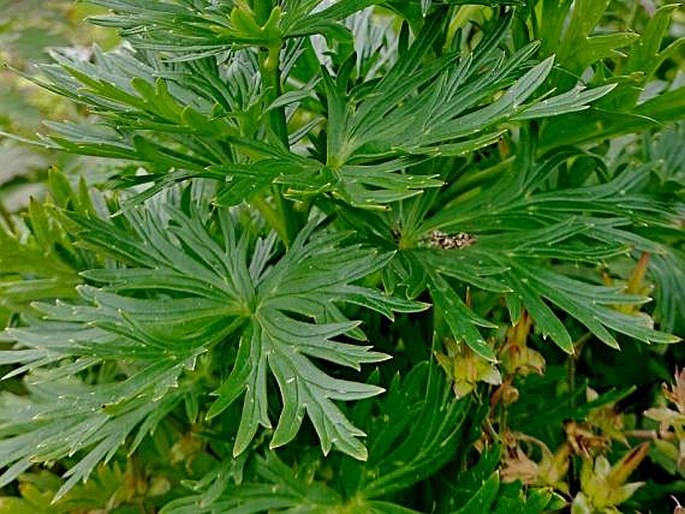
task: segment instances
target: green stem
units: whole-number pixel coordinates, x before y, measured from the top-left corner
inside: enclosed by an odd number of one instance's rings
[[[280,62],[280,53],[283,45],[280,43],[267,48],[263,48],[260,52],[260,64],[263,81],[265,86],[268,90],[265,98],[268,105],[281,95],[280,72],[279,66]],[[281,142],[287,149],[289,146],[287,125],[284,106],[270,110],[269,117],[270,126]]]
[[[282,94],[280,72],[280,55],[283,43],[279,43],[262,49],[260,53],[260,66],[264,85],[268,90],[265,98],[267,106]],[[287,248],[294,239],[300,228],[300,216],[295,212],[293,204],[283,198],[282,189],[278,186],[274,186],[272,190],[275,205],[280,219],[278,224],[283,228],[279,233]],[[269,111],[269,125],[284,147],[289,150],[288,130],[284,107],[279,107]]]

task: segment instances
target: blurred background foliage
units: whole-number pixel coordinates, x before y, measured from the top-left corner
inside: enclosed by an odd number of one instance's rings
[[[48,92],[21,76],[25,73],[31,75],[35,73],[35,64],[49,61],[49,48],[69,47],[71,51],[87,56],[95,43],[107,49],[119,44],[115,31],[83,23],[85,17],[98,13],[98,9],[92,6],[64,0],[0,0],[0,125],[0,131],[30,138],[42,130],[42,121],[80,118],[85,114],[72,104]],[[33,146],[24,145],[0,135],[0,212],[5,216],[25,208],[31,195],[41,195],[49,166],[56,166],[66,171],[85,170],[80,158],[61,153],[52,153]]]

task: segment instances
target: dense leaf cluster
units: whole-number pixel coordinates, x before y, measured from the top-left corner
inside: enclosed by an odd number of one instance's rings
[[[685,80],[677,70],[684,44],[669,31],[679,6],[633,7],[630,30],[625,29],[624,2],[604,0],[440,1],[326,0],[89,0],[102,9],[90,22],[117,30],[122,41],[110,51],[57,49],[29,80],[77,105],[88,120],[47,122],[48,131],[30,144],[84,156],[82,172],[104,157],[114,162],[103,174],[78,182],[58,170],[50,171],[45,201],[33,200],[21,216],[0,211],[0,317],[7,313],[0,358],[8,385],[0,403],[0,485],[23,495],[0,498],[0,512],[158,511],[166,514],[287,512],[535,514],[572,507],[574,513],[616,513],[620,505],[667,506],[659,477],[646,488],[628,478],[646,458],[663,475],[685,476],[683,411],[643,409],[667,400],[682,407],[682,374],[664,400],[656,396],[659,381],[670,379],[685,324],[684,167]],[[640,387],[649,403],[620,412]],[[652,368],[622,375],[616,369],[646,362]],[[654,432],[656,445],[636,444]]]

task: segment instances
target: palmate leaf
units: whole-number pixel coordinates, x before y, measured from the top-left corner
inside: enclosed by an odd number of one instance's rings
[[[90,448],[65,475],[66,481],[55,495],[54,501],[58,500],[78,482],[87,479],[99,462],[111,459],[132,432],[138,427],[132,450],[148,432],[153,430],[164,416],[180,402],[183,390],[167,392],[172,383],[168,378],[181,371],[164,362],[169,367],[161,373],[157,370],[143,369],[144,375],[137,377],[139,383],[145,381],[146,387],[126,383],[90,386],[49,373],[35,375],[37,383],[27,386],[32,397],[26,398],[5,393],[0,404],[0,433],[3,437],[0,447],[2,458],[1,465],[7,468],[0,478],[0,483],[7,484],[36,463],[61,459],[82,449]],[[72,366],[71,372],[77,372],[80,366]]]
[[[677,337],[654,329],[652,320],[645,314],[630,315],[619,312],[614,306],[628,304],[638,305],[650,301],[645,296],[625,294],[621,289],[594,284],[589,280],[569,277],[556,270],[550,261],[597,265],[612,257],[626,254],[632,249],[660,254],[665,252],[664,246],[641,235],[644,226],[672,230],[677,218],[675,213],[656,203],[641,191],[649,172],[647,167],[626,168],[606,183],[579,188],[544,190],[551,174],[569,159],[585,157],[581,151],[570,149],[524,165],[525,154],[501,177],[478,195],[450,205],[429,216],[430,202],[442,201],[438,192],[429,200],[411,200],[398,221],[412,231],[406,238],[426,237],[435,229],[451,232],[467,232],[475,237],[475,242],[466,248],[448,250],[415,248],[399,252],[385,273],[398,275],[388,280],[406,286],[413,296],[428,288],[436,309],[452,337],[467,344],[474,352],[489,360],[496,360],[484,337],[481,328],[493,328],[490,323],[473,313],[445,279],[447,277],[480,289],[505,295],[513,324],[517,322],[524,306],[530,314],[542,336],[548,336],[566,352],[573,353],[573,342],[559,311],[575,318],[600,340],[615,348],[619,346],[614,331],[648,343],[670,343],[678,341]]]
[[[467,56],[454,53],[435,58],[430,65],[423,65],[423,58],[429,53],[433,41],[439,36],[444,18],[438,13],[427,20],[416,40],[402,60],[398,61],[368,94],[355,104],[347,99],[346,83],[348,78],[342,71],[334,81],[324,73],[330,123],[327,152],[328,164],[339,167],[347,162],[405,153],[432,156],[452,156],[466,154],[493,143],[501,136],[499,124],[511,118],[538,118],[587,109],[587,103],[608,94],[613,85],[584,92],[573,91],[547,99],[546,104],[526,103],[543,83],[551,71],[554,59],[550,58],[532,67],[529,61],[538,45],[530,44],[508,57],[497,48],[511,21],[511,16],[504,16],[487,34],[486,38]],[[498,99],[483,106],[495,93],[502,93]],[[524,75],[520,72],[530,67]]]
[[[253,463],[255,480],[237,486],[229,484],[228,477],[218,477],[216,472],[209,475],[211,486],[198,494],[188,496],[172,502],[163,509],[163,514],[187,514],[261,512],[265,509],[282,512],[308,508],[312,512],[355,512],[408,514],[418,512],[402,506],[396,499],[397,493],[408,489],[452,460],[466,439],[478,437],[475,433],[468,433],[468,414],[474,412],[468,400],[456,400],[442,374],[430,363],[422,362],[401,379],[398,373],[392,380],[387,396],[357,403],[350,416],[369,427],[369,459],[365,463],[343,456],[340,480],[327,483],[311,479],[310,470],[298,462],[288,465],[274,452],[269,452],[265,458],[258,457]],[[314,466],[326,465],[324,461]]]
[[[565,276],[546,263],[545,259],[596,264],[634,248],[655,253],[665,252],[663,246],[636,233],[644,225],[652,227],[673,227],[675,216],[639,192],[648,170],[640,167],[625,170],[610,182],[598,186],[535,193],[536,189],[542,187],[550,173],[570,156],[579,154],[575,151],[570,153],[561,152],[536,166],[504,176],[479,196],[477,202],[466,200],[427,219],[419,231],[448,227],[478,235],[474,245],[460,250],[441,251],[415,250],[400,253],[392,263],[403,281],[423,285],[426,279],[412,277],[412,271],[426,267],[425,277],[430,273],[447,276],[481,289],[505,294],[512,321],[518,320],[524,305],[533,316],[541,333],[548,336],[567,352],[573,352],[571,338],[560,317],[551,307],[555,307],[579,320],[599,339],[614,347],[618,344],[612,330],[648,342],[670,343],[679,339],[653,329],[652,321],[645,315],[625,315],[615,310],[614,305],[645,303],[647,298],[623,293],[620,288],[608,288]],[[456,295],[442,292],[434,287],[432,292],[436,308],[449,323],[452,335],[470,345],[473,350],[486,358],[492,358],[476,326],[486,326],[466,310],[453,307],[463,302]],[[444,301],[446,295],[453,297],[449,306]],[[634,221],[622,219],[628,213]]]
[[[55,51],[51,54],[58,65],[47,65],[42,69],[46,81],[36,81],[43,87],[86,106],[93,112],[103,114],[105,119],[97,125],[62,123],[50,123],[53,135],[45,139],[44,143],[76,153],[155,163],[154,171],[165,165],[169,167],[174,166],[197,174],[209,165],[226,161],[228,156],[209,140],[237,134],[235,122],[225,111],[230,111],[237,117],[249,103],[259,100],[259,92],[250,86],[250,60],[241,58],[244,54],[236,56],[234,65],[219,69],[215,61],[207,59],[197,63],[173,65],[147,63],[124,50],[104,53],[95,48],[93,64],[68,54]],[[230,92],[226,87],[216,87],[224,80],[233,80],[240,85]],[[187,81],[192,82],[192,95],[177,83]]]
[[[242,394],[246,397],[234,449],[237,455],[245,450],[260,425],[271,426],[267,413],[267,368],[276,378],[284,405],[271,446],[285,445],[295,437],[306,413],[318,432],[325,454],[333,447],[363,460],[367,452],[358,437],[363,435],[333,402],[366,398],[382,391],[379,387],[331,377],[315,366],[311,357],[351,368],[389,358],[364,346],[334,341],[337,336],[363,337],[356,322],[348,320],[335,304],[348,302],[370,308],[392,318],[392,311],[415,312],[426,305],[394,298],[353,283],[378,269],[391,257],[355,246],[340,246],[348,234],[317,231],[317,223],[310,223],[280,260],[273,262],[275,237],[250,242],[247,233],[237,237],[230,212],[225,210],[213,216],[193,204],[191,217],[174,207],[129,210],[117,224],[78,213],[66,213],[64,222],[83,244],[122,263],[82,273],[87,280],[102,285],[79,287],[82,304],[36,304],[43,318],[6,332],[3,339],[16,342],[15,350],[2,353],[2,363],[20,365],[10,375],[31,371],[31,376],[52,386],[35,389],[29,399],[7,396],[0,412],[3,456],[0,466],[10,466],[0,479],[7,484],[34,462],[56,459],[95,446],[71,471],[59,497],[103,459],[109,459],[137,426],[140,432],[130,451],[185,395],[193,394],[194,383],[183,371],[194,368],[198,358],[226,340],[237,329],[242,333],[233,371],[224,381],[208,414],[211,420]],[[58,386],[64,378],[102,363],[118,365],[122,380],[90,386],[74,381]],[[18,405],[24,405],[21,416],[11,414]],[[40,368],[51,369],[44,377]]]
[[[572,237],[583,233],[585,225],[564,225],[531,231],[526,234],[529,244],[535,241],[535,236],[540,235],[539,247],[520,245],[515,237],[481,236],[475,246],[458,250],[413,250],[405,253],[403,262],[394,268],[401,274],[400,282],[410,281],[410,269],[423,269],[436,312],[444,319],[452,337],[467,344],[475,353],[488,360],[495,361],[496,357],[486,342],[480,328],[495,328],[492,324],[470,310],[444,277],[451,277],[469,285],[504,295],[514,324],[520,317],[522,305],[529,312],[543,336],[549,336],[560,348],[569,353],[574,352],[572,339],[560,317],[551,307],[556,307],[581,322],[600,340],[617,349],[618,343],[612,331],[620,333],[648,343],[672,343],[678,341],[677,337],[654,329],[652,320],[645,314],[635,315],[622,314],[615,309],[616,305],[634,305],[650,301],[645,296],[625,294],[623,288],[601,286],[566,276],[550,267],[542,267],[539,258],[550,257],[577,262],[597,251],[592,246],[567,248],[561,243],[565,237]],[[597,259],[615,256],[621,246],[600,250],[595,254]]]
[[[295,241],[283,260],[270,270],[256,289],[256,309],[241,340],[239,353],[232,373],[216,393],[219,397],[207,414],[211,418],[224,410],[244,392],[245,396],[242,418],[234,450],[239,455],[255,435],[258,424],[271,427],[266,411],[265,373],[268,365],[276,378],[283,402],[283,410],[271,442],[272,447],[280,446],[290,441],[297,433],[306,413],[314,425],[326,454],[333,446],[360,459],[366,459],[366,450],[356,438],[364,434],[350,423],[331,400],[349,400],[366,398],[382,392],[380,388],[331,378],[321,372],[309,361],[308,356],[355,368],[361,364],[387,359],[385,355],[369,351],[371,347],[362,347],[336,342],[331,338],[353,332],[358,323],[349,322],[331,301],[359,303],[391,317],[391,310],[410,311],[425,308],[420,304],[393,300],[363,288],[349,286],[352,282],[369,274],[383,266],[391,256],[375,255],[357,247],[339,248],[339,244],[348,234],[341,233],[317,237],[306,243],[315,226],[311,224]],[[293,313],[315,320],[317,324],[299,321],[286,314]]]

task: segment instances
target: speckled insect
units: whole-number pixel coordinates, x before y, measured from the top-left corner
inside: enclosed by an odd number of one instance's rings
[[[436,230],[431,232],[425,241],[428,246],[435,248],[450,250],[448,249],[462,249],[471,246],[476,243],[476,236],[462,232],[452,235]]]

